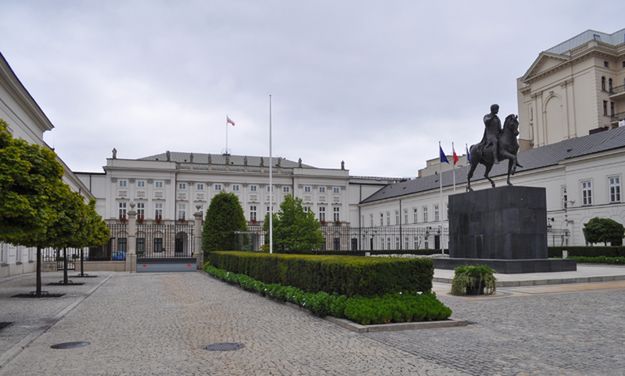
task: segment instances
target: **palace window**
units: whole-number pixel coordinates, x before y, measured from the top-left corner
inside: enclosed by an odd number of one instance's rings
[[[413,223],[418,223],[418,210],[417,208],[413,208]]]
[[[235,192],[239,192],[240,190],[240,185],[238,184],[233,184],[232,187],[232,191]]]
[[[408,224],[408,210],[406,209],[404,209],[404,223],[407,224]]]
[[[386,212],[386,222],[387,226],[390,226],[391,217],[390,216],[390,212]]]
[[[202,183],[197,183],[196,188],[197,191],[204,191],[204,184]]]
[[[586,180],[581,182],[582,190],[582,205],[592,205],[592,181],[590,180]]]
[[[400,217],[399,212],[397,209],[395,212],[395,224],[398,225],[400,224]]]
[[[319,221],[324,222],[325,222],[326,218],[325,217],[325,207],[321,206],[320,208],[319,206]]]
[[[305,213],[309,213],[311,210],[310,206],[304,206],[303,209]]]
[[[374,220],[373,216],[374,218],[373,214],[370,214],[370,226],[373,227],[374,225]]]
[[[601,79],[601,89],[602,91],[606,91],[606,80],[605,76],[602,76]]]
[[[250,185],[250,191],[252,192],[256,192],[257,190],[257,186],[255,185]]]
[[[340,187],[335,186],[334,188],[333,186],[333,193],[340,193]]]
[[[123,180],[119,180],[119,187],[122,188],[126,188],[128,185],[128,180],[122,179]]]
[[[613,117],[615,114],[615,103],[611,101],[610,104],[610,112]]]
[[[440,205],[436,204],[434,206],[434,221],[439,221],[440,219],[439,206]]]
[[[181,182],[178,185],[178,189],[184,191],[187,189],[187,183]]]
[[[119,210],[118,212],[119,216],[120,219],[124,219],[126,218],[127,210],[127,203],[125,202],[119,202],[118,206]]]
[[[380,226],[383,226],[384,224],[384,213],[380,213]]]
[[[222,189],[222,185],[220,184],[214,184],[214,191],[221,191]]]
[[[608,102],[604,100],[603,103],[603,114],[604,116],[608,116]]]
[[[250,220],[252,221],[256,221],[257,219],[257,210],[255,205],[251,205],[253,206],[250,206]]]
[[[333,218],[334,222],[339,222],[340,220],[340,208],[338,207],[334,207],[333,210]]]
[[[290,191],[290,187],[288,186],[284,186],[282,187],[283,193],[289,193]]]
[[[178,217],[177,215],[178,220],[180,220],[184,221],[186,217],[186,204],[182,203],[179,203],[178,206]]]
[[[137,205],[137,218],[139,219],[143,219],[145,214],[145,203],[141,202],[138,202]]]
[[[136,183],[137,187],[140,188],[144,188],[145,186],[145,181],[143,180],[137,180]]]
[[[158,180],[154,182],[154,187],[157,188],[163,188],[163,181],[159,180]]]
[[[319,189],[319,193],[325,193],[326,189],[324,186],[320,186]]]
[[[613,82],[612,78],[609,78],[608,81],[608,90],[611,94],[613,91]]]
[[[429,218],[428,217],[428,208],[427,206],[423,206],[422,208],[423,218],[423,222],[428,222]]]
[[[304,192],[306,193],[310,193],[311,191],[311,186],[304,186]]]
[[[155,219],[162,219],[163,213],[163,203],[155,203]]]
[[[610,176],[609,178],[608,176],[610,202],[612,203],[616,203],[621,202],[621,192],[620,177],[618,176]]]

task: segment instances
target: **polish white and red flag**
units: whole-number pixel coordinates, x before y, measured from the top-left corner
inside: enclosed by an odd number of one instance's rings
[[[235,122],[232,120],[227,116],[226,119],[227,126],[228,124],[230,125],[235,126]]]

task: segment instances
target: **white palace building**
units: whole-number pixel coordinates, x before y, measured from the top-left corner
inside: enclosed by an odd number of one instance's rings
[[[625,224],[622,186],[625,170],[625,28],[612,34],[589,30],[540,53],[532,65],[517,81],[521,148],[518,158],[522,166],[512,180],[513,184],[546,188],[550,245],[584,245],[583,224],[593,217],[608,217]],[[306,210],[312,211],[325,226],[326,249],[401,250],[446,248],[448,238],[447,197],[465,190],[467,167],[464,155],[455,171],[444,167],[441,176],[437,160],[430,160],[415,178],[405,179],[351,176],[342,161],[336,168],[322,168],[283,158],[274,158],[274,211],[287,194],[302,198]],[[65,179],[74,189],[97,199],[97,211],[110,223],[124,221],[131,207],[136,210],[139,221],[149,223],[190,221],[196,212],[205,212],[213,195],[222,191],[235,193],[239,198],[249,224],[258,229],[269,208],[268,172],[269,158],[256,156],[171,152],[135,159],[118,158],[115,151],[106,161],[103,172],[72,173],[67,166]],[[0,117],[8,122],[14,135],[44,146],[42,134],[53,126],[2,57],[0,61]],[[5,244],[0,244],[0,276],[32,270],[33,251]],[[490,172],[498,187],[505,184],[506,163],[500,163]],[[489,189],[480,166],[476,172],[472,186],[476,189]],[[456,174],[455,192],[451,174]],[[442,194],[438,188],[442,177]]]

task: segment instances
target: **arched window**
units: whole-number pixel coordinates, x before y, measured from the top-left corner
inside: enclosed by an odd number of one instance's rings
[[[608,91],[611,93],[613,90],[613,82],[612,78],[609,78],[608,81]]]
[[[606,80],[605,76],[602,76],[601,79],[601,87],[602,91],[606,91]]]

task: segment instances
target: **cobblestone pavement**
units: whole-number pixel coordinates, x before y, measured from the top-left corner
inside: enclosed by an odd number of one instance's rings
[[[440,364],[382,343],[377,339],[354,333],[302,311],[241,290],[198,273],[140,274],[121,274],[116,274],[76,308],[28,347],[0,371],[0,375],[250,375],[457,375],[463,373],[456,368]],[[220,342],[242,342],[245,348],[230,352],[210,352],[203,349],[206,345]],[[90,346],[71,350],[52,350],[51,344],[70,341],[90,341]],[[420,334],[412,331],[415,341]]]
[[[84,298],[90,291],[107,277],[110,273],[99,273],[97,278],[69,278],[75,282],[82,282],[86,284],[79,286],[46,286],[46,283],[62,281],[62,272],[42,273],[42,290],[52,293],[66,293],[62,298],[11,298],[14,294],[28,293],[35,290],[35,277],[34,273],[13,277],[0,279],[0,322],[12,322],[10,326],[0,330],[0,366],[2,366],[3,354],[21,342],[27,337],[50,326],[65,309]],[[70,276],[76,273],[70,272]]]
[[[454,310],[454,316],[475,322],[475,324],[461,328],[398,332],[370,333],[367,337],[442,365],[452,367],[474,375],[625,375],[625,289],[615,290],[594,290],[579,286],[583,291],[535,295],[544,288],[519,288],[499,289],[497,298],[462,298],[439,294],[439,298]],[[567,285],[568,290],[575,286]]]

